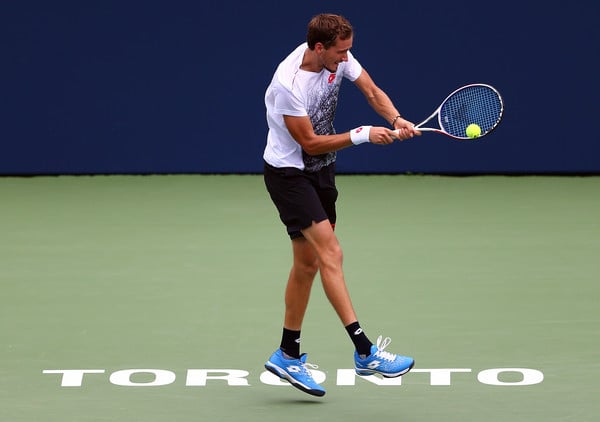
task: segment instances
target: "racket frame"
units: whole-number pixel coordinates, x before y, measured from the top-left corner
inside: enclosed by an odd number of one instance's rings
[[[496,88],[490,85],[481,83],[474,83],[459,87],[448,95],[431,115],[420,123],[414,126],[414,128],[420,131],[430,131],[440,133],[459,140],[474,140],[489,134],[497,127],[503,117],[504,107],[504,103],[502,97]],[[460,91],[473,86],[485,87],[491,89],[497,96],[500,102],[500,112],[497,120],[492,128],[475,138],[471,138],[467,136],[457,136],[449,133],[443,129],[440,112],[445,103],[455,94]],[[439,128],[429,127],[421,127],[432,119],[437,115],[437,117]]]

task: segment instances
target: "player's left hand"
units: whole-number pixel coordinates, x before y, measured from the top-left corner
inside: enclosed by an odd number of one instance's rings
[[[415,136],[420,136],[421,132],[415,128],[413,123],[403,118],[398,118],[394,123],[395,130],[393,132],[395,135],[396,139],[401,140],[405,140],[411,138]]]
[[[393,143],[398,138],[398,134],[391,130],[385,127],[381,127],[373,126],[370,130],[369,137],[369,141],[374,144],[384,145]]]

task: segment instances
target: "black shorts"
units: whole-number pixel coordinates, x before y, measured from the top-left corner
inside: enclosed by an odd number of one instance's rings
[[[291,239],[302,237],[301,230],[309,227],[315,222],[320,222],[327,219],[334,227],[336,220],[336,211],[335,204],[338,194],[335,184],[335,162],[314,173],[310,173],[291,167],[277,168],[265,163],[264,170],[264,181],[271,198],[279,212],[280,219],[284,224]]]

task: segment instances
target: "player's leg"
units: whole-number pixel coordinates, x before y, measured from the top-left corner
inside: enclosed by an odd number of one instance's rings
[[[302,237],[296,237],[292,239],[293,263],[288,279],[285,292],[285,310],[283,334],[280,348],[276,350],[265,364],[265,368],[279,377],[289,382],[295,387],[309,394],[322,397],[326,391],[313,379],[309,370],[310,364],[306,363],[307,354],[300,354],[300,332],[310,296],[312,285],[318,269],[318,261],[316,253],[308,241]]]
[[[290,330],[300,331],[307,307],[313,282],[319,268],[319,264],[317,256],[314,249],[306,239],[302,237],[292,239],[293,261],[293,265],[290,272],[285,292],[285,308],[284,327]]]
[[[289,275],[285,293],[285,305],[284,328],[280,348],[273,353],[265,365],[266,369],[283,379],[288,381],[298,389],[315,396],[323,396],[326,392],[320,385],[315,382],[308,368],[312,365],[306,363],[307,354],[300,354],[300,332],[310,296],[312,285],[318,269],[318,261],[316,253],[308,241],[302,237],[292,238],[293,260],[293,265]]]
[[[342,265],[343,261],[343,252],[335,235],[329,220],[325,220],[314,224],[302,231],[304,236],[308,241],[318,256],[320,273],[323,286],[326,295],[344,326],[355,322],[357,319],[345,281]]]
[[[283,332],[280,345],[280,349],[284,352],[286,356],[298,359],[301,355],[300,350],[301,327],[306,312],[314,279],[318,270],[318,260],[315,251],[307,240],[298,232],[292,239],[293,261],[285,291],[285,308]]]
[[[304,236],[308,239],[315,250],[319,259],[321,278],[325,293],[345,328],[356,349],[358,355],[366,356],[370,354],[373,345],[358,322],[346,284],[342,267],[343,261],[342,250],[329,222],[315,223],[303,231]]]
[[[380,335],[376,345],[371,344],[358,322],[345,281],[342,266],[343,256],[341,248],[329,222],[315,223],[310,227],[301,231],[315,249],[319,260],[322,283],[327,296],[346,329],[356,348],[354,355],[355,361],[355,370],[358,375],[369,375],[377,373],[385,377],[396,377],[407,373],[414,365],[414,360],[410,357],[393,354],[384,350],[391,342],[390,338],[382,339]]]
[[[307,355],[299,352],[300,331],[306,310],[313,282],[318,270],[318,260],[313,248],[301,235],[300,230],[320,213],[325,218],[324,212],[320,206],[318,198],[309,180],[301,170],[290,168],[277,169],[265,164],[265,183],[268,191],[292,240],[293,262],[286,287],[284,325],[281,346],[274,352],[266,363],[265,368],[282,379],[288,381],[295,387],[314,396],[323,396],[325,391],[312,377],[309,369],[311,365],[306,362]]]

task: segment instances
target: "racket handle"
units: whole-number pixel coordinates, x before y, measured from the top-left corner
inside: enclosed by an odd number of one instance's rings
[[[419,131],[438,131],[437,129],[431,128],[419,128],[418,126],[414,126],[413,124],[413,128]],[[398,136],[399,136],[400,130],[398,129],[396,129],[392,131]]]

